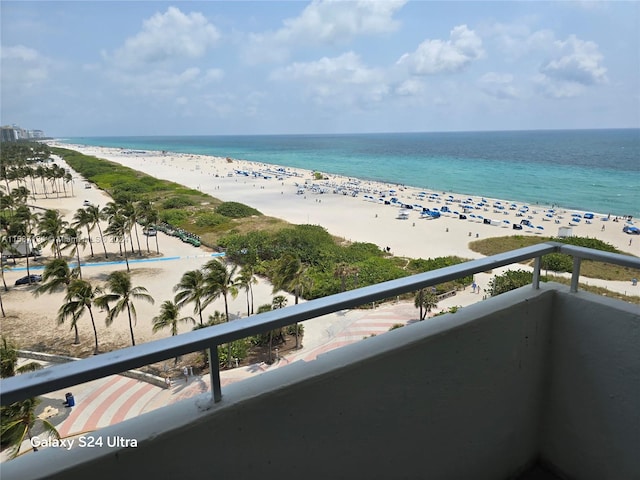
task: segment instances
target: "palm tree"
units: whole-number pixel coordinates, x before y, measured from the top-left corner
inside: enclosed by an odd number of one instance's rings
[[[230,320],[228,304],[228,297],[236,298],[238,294],[238,290],[239,282],[236,276],[237,265],[229,266],[220,262],[216,258],[206,263],[203,268],[205,272],[205,283],[208,295],[212,297],[211,301],[221,295],[223,296],[225,308],[225,315],[228,321]]]
[[[179,318],[180,307],[175,303],[169,300],[162,302],[160,314],[152,319],[153,324],[152,331],[155,333],[165,328],[170,328],[172,337],[178,334],[178,323],[182,322],[195,324],[195,320],[191,317],[185,317]],[[175,364],[177,364],[179,357],[175,356]]]
[[[284,254],[278,262],[272,276],[273,288],[273,294],[280,290],[293,290],[295,302],[297,306],[300,296],[305,288],[309,288],[311,284],[311,280],[307,273],[308,267],[301,261],[300,257],[292,254]],[[300,348],[299,337],[299,327],[297,321],[295,325],[296,339],[296,348]]]
[[[133,300],[143,300],[153,304],[154,300],[145,287],[139,286],[133,287],[131,283],[131,278],[128,272],[117,271],[111,273],[107,279],[107,288],[109,292],[96,298],[94,302],[97,306],[107,309],[106,325],[110,326],[115,318],[126,309],[128,316],[132,345],[135,346],[135,341],[133,327],[133,321],[137,319],[136,309]],[[111,309],[110,304],[115,304]]]
[[[223,296],[225,309],[225,316],[228,323],[230,320],[228,301],[229,294],[235,299],[238,294],[238,281],[236,277],[237,265],[229,267],[216,259],[213,259],[206,263],[203,268],[205,271],[205,285],[207,297],[207,305],[216,298],[221,295]],[[228,367],[232,368],[232,342],[228,343]]]
[[[67,228],[68,224],[64,219],[60,212],[56,210],[48,209],[44,213],[40,218],[38,224],[38,230],[40,235],[45,239],[40,245],[44,245],[50,241],[52,241],[52,250],[54,256],[61,257],[60,240],[65,229]]]
[[[145,230],[148,230],[152,224],[149,219],[150,216],[152,216],[152,206],[150,201],[146,199],[139,201],[135,206],[136,212],[137,217],[142,224]],[[146,241],[147,253],[150,253],[149,242],[149,235],[146,235]]]
[[[202,311],[208,304],[206,301],[207,294],[204,276],[202,270],[192,270],[184,273],[179,283],[173,289],[176,294],[174,300],[178,307],[181,307],[187,303],[194,303],[194,313],[198,313],[200,320],[200,326],[204,325]]]
[[[35,415],[36,406],[41,402],[38,398],[30,398],[23,401],[17,402],[6,407],[2,407],[2,426],[0,430],[0,437],[9,439],[11,455],[11,458],[15,458],[19,452],[21,444],[27,436],[31,441],[32,437],[31,430],[38,421],[44,428],[45,432],[49,436],[59,439],[60,437],[54,425],[44,419],[40,418]],[[38,451],[36,446],[32,445],[33,452]]]
[[[76,212],[73,218],[72,227],[78,229],[86,228],[88,242],[90,247],[91,257],[92,259],[94,256],[93,242],[91,239],[91,231],[95,228],[95,224],[92,216],[87,209],[80,208]]]
[[[26,267],[29,278],[29,283],[31,283],[29,256],[31,252],[35,226],[39,216],[35,214],[25,205],[21,205],[16,210],[14,217],[15,223],[17,221],[15,230],[25,239]]]
[[[34,295],[38,296],[45,293],[51,293],[62,288],[66,288],[75,277],[75,273],[70,269],[68,263],[63,258],[55,258],[45,265],[42,276],[42,281],[34,291]]]
[[[86,241],[80,237],[76,229],[74,228],[66,228],[64,232],[64,240],[60,243],[67,243],[61,250],[67,249],[71,249],[70,255],[76,255],[77,267],[78,274],[80,279],[82,279],[81,265],[80,252],[79,246],[85,247]]]
[[[254,302],[252,285],[257,284],[258,282],[254,274],[253,266],[249,265],[245,265],[242,269],[238,278],[238,286],[244,289],[246,293],[247,299],[247,316],[253,315],[254,310]]]
[[[130,270],[126,248],[126,243],[127,221],[123,215],[117,213],[109,219],[109,225],[105,231],[106,234],[112,236],[113,238],[118,240],[120,247],[120,251],[124,254],[127,270],[128,273]]]
[[[35,412],[37,406],[41,401],[36,398],[31,398],[0,408],[0,437],[3,445],[8,443],[12,458],[16,457],[25,438],[32,439],[31,430],[39,421],[47,434],[59,439],[60,437],[56,429],[50,422],[36,417]],[[2,336],[2,343],[0,347],[0,377],[5,378],[13,376],[17,373],[23,373],[40,369],[41,365],[35,362],[31,362],[16,369],[18,358],[16,347],[8,342],[6,338]],[[32,450],[37,451],[35,445]]]
[[[65,302],[58,311],[58,323],[62,324],[66,318],[72,317],[72,326],[76,328],[76,336],[77,334],[77,322],[86,309],[89,313],[94,335],[94,354],[98,354],[99,350],[97,331],[93,314],[92,307],[93,302],[100,291],[99,289],[94,289],[89,282],[81,279],[74,279],[68,286],[65,298]]]
[[[45,293],[51,293],[57,290],[68,287],[72,280],[76,277],[78,270],[71,270],[65,260],[61,258],[55,258],[45,265],[42,276],[42,281],[33,292],[36,297]],[[77,325],[74,320],[71,325],[74,330],[75,337],[74,342],[74,346],[80,343]],[[61,319],[58,323],[63,323]]]
[[[0,237],[0,270],[5,293],[9,290],[6,282],[5,275],[4,276],[5,271],[10,269],[10,266],[5,264],[5,252],[15,252],[13,246],[6,236],[4,235]],[[15,263],[15,256],[14,258],[14,265]]]
[[[100,224],[100,221],[104,219],[104,215],[100,209],[99,205],[91,205],[84,208],[87,212],[91,219],[91,230],[97,226],[104,251],[105,255],[105,259],[108,259],[108,255],[104,238]]]
[[[141,257],[141,248],[139,240],[137,225],[138,213],[132,201],[128,199],[121,199],[118,203],[119,207],[119,211],[126,220],[125,225],[126,229],[129,233],[131,244],[131,248],[132,254],[135,252],[133,242],[133,235],[131,235],[132,230],[134,231],[138,247],[138,253]]]
[[[422,289],[416,293],[414,300],[415,307],[419,309],[419,318],[421,321],[425,319],[427,315],[433,308],[437,307],[437,296],[433,292]]]
[[[146,217],[147,225],[158,225],[159,222],[160,224],[160,216],[157,210],[153,209],[151,209],[148,213],[147,211]],[[157,254],[159,254],[159,252],[158,235],[155,235],[156,249]]]

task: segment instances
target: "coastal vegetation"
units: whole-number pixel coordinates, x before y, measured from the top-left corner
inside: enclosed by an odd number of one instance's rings
[[[582,237],[568,237],[564,238],[531,236],[508,236],[489,238],[470,242],[469,248],[478,253],[488,256],[497,254],[516,249],[551,241],[613,253],[623,253],[611,245],[598,239]],[[613,281],[628,281],[638,275],[631,268],[584,259],[581,264],[580,272],[583,277]],[[542,257],[541,268],[545,270],[561,274],[571,272],[573,268],[573,261],[569,255],[561,254],[550,254]]]

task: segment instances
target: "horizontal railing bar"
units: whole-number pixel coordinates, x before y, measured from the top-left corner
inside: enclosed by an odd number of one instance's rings
[[[628,255],[602,251],[578,246],[556,243],[559,248],[559,253],[563,253],[575,257],[606,263],[618,265],[640,270],[640,257],[636,257]]]
[[[345,309],[354,308],[369,303],[430,287],[441,283],[558,251],[568,246],[552,242],[548,242],[412,276],[394,280],[330,296],[218,325],[106,353],[74,362],[54,366],[30,373],[1,380],[0,400],[3,405],[125,371],[171,358],[250,336]],[[611,254],[603,255],[600,251],[601,256],[629,266],[637,264],[633,257],[621,256],[613,258]],[[581,256],[589,254],[589,258],[598,260],[600,256],[578,247],[571,248],[579,248],[574,253]]]

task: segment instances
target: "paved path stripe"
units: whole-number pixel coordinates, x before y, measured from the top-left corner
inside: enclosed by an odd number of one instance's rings
[[[124,395],[136,387],[136,380],[130,380],[122,384],[118,388],[114,390],[105,398],[100,399],[100,402],[94,402],[94,410],[81,428],[82,431],[93,430],[101,426],[109,425],[108,419],[111,415],[108,410]],[[105,421],[100,421],[106,416]]]
[[[78,431],[82,423],[82,417],[96,399],[100,397],[104,393],[112,389],[124,380],[129,380],[124,377],[118,376],[112,376],[99,380],[100,386],[93,390],[92,390],[90,394],[85,396],[81,395],[76,398],[76,406],[72,407],[72,411],[68,418],[64,420],[58,430],[62,437],[66,437],[72,432]],[[75,423],[79,423],[76,428]]]
[[[147,395],[151,394],[154,396],[160,388],[150,384],[144,384],[139,386],[139,388],[122,403],[111,419],[111,424],[118,423],[128,418],[131,418],[139,415],[143,411],[145,406],[149,403],[149,400],[142,402],[142,398]]]

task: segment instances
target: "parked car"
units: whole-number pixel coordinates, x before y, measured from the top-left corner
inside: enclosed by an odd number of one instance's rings
[[[86,200],[84,200],[83,205],[84,206],[90,206],[92,205],[90,201]]]
[[[41,281],[43,276],[39,275],[31,274],[32,275],[25,276],[18,279],[15,283],[16,286],[29,284],[30,283],[36,283]]]
[[[157,234],[157,232],[155,228],[149,228],[143,230],[144,235],[151,236],[156,236]]]

